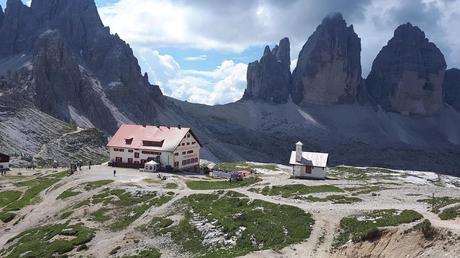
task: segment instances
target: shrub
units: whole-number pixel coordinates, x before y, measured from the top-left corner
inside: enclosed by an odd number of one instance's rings
[[[414,225],[414,229],[419,230],[422,232],[426,240],[427,239],[433,239],[435,234],[435,230],[432,226],[431,222],[427,219],[425,219],[425,220],[415,226]]]
[[[11,221],[15,218],[16,214],[8,212],[2,212],[4,213],[0,213],[0,220],[5,223],[7,223]]]
[[[356,232],[356,233],[352,235],[352,241],[356,243],[356,242],[369,241],[374,240],[380,237],[381,233],[379,229],[377,227],[373,226],[374,227],[367,228],[360,232]]]

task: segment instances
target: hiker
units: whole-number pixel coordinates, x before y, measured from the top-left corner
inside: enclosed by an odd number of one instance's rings
[[[90,171],[91,169],[92,161],[89,161],[89,167],[88,165]]]
[[[53,164],[54,171],[57,171],[58,166],[58,162],[55,160],[54,159]]]
[[[116,170],[113,171],[114,177],[116,177]]]

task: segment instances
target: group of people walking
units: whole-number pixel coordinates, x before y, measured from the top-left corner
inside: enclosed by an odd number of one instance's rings
[[[70,166],[70,174],[72,174],[77,171],[82,171],[83,162],[80,160],[75,163],[71,163]],[[88,169],[91,170],[91,166],[93,165],[91,160],[90,162],[89,160],[88,165]]]

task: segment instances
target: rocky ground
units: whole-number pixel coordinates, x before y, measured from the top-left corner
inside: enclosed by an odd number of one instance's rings
[[[160,180],[156,174],[143,173],[130,169],[116,169],[116,177],[112,168],[105,166],[95,166],[90,170],[86,167],[72,176],[46,169],[35,171],[15,169],[7,176],[0,178],[0,218],[6,213],[14,213],[14,218],[0,223],[0,257],[14,257],[18,254],[32,253],[39,244],[49,246],[45,251],[65,253],[70,256],[103,257],[129,257],[135,255],[139,257],[159,257],[187,257],[206,256],[233,257],[242,255],[246,257],[424,257],[455,257],[460,250],[460,215],[444,218],[446,211],[460,205],[460,178],[438,175],[430,172],[400,171],[372,168],[339,167],[331,169],[328,180],[306,180],[290,179],[288,167],[274,164],[243,163],[230,166],[255,170],[259,179],[233,185],[204,175],[188,174],[162,174],[166,180]],[[342,238],[345,218],[351,218],[358,223],[355,228],[363,227],[370,213],[383,211],[393,213],[391,218],[381,214],[369,220],[378,226],[377,235],[364,235],[357,241],[352,233],[351,238]],[[29,235],[56,232],[48,242],[35,242],[26,239]],[[426,218],[432,225],[421,230],[419,225]],[[280,227],[285,237],[275,237]],[[403,219],[406,210],[413,215]],[[270,229],[266,238],[264,229]],[[19,192],[19,196],[14,196],[13,191]],[[252,229],[252,223],[258,226]]]

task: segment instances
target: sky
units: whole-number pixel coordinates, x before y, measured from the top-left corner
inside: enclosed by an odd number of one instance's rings
[[[110,26],[112,33],[118,33],[133,49],[143,71],[148,73],[151,84],[159,84],[165,95],[192,102],[212,105],[228,103],[240,99],[246,86],[246,74],[247,64],[260,58],[266,45],[273,47],[282,37],[289,37],[291,42],[291,57],[294,69],[299,51],[324,17],[333,12],[341,12],[348,24],[352,24],[361,41],[362,50],[361,54],[363,77],[367,76],[376,55],[392,36],[395,28],[402,23],[410,22],[425,31],[427,37],[441,49],[449,67],[460,67],[460,39],[457,32],[460,27],[460,0],[332,0],[181,0],[96,0],[101,17],[105,25]],[[5,6],[5,0],[0,0],[0,5]],[[26,3],[30,0],[22,0]]]

